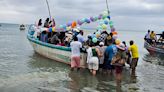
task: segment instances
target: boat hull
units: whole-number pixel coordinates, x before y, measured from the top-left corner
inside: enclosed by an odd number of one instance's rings
[[[43,56],[53,60],[67,64],[70,64],[71,60],[71,49],[67,47],[60,46],[56,46],[52,44],[45,43],[35,39],[35,38],[28,36],[27,37],[31,44],[35,52]],[[80,65],[82,68],[86,68],[86,53],[81,53],[81,57],[80,55],[81,60],[80,61]]]
[[[164,49],[157,47],[152,46],[147,42],[145,40],[144,44],[144,48],[146,48],[149,53],[152,54],[164,54]]]

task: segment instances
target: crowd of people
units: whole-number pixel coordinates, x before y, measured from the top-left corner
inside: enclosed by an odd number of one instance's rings
[[[92,75],[96,75],[97,71],[110,74],[111,72],[112,74],[115,69],[116,76],[119,81],[121,81],[121,77],[123,68],[125,65],[125,63],[129,64],[130,68],[132,69],[132,73],[135,73],[135,71],[139,57],[138,48],[136,44],[132,40],[129,42],[130,46],[128,47],[125,41],[121,42],[122,41],[118,40],[117,34],[119,34],[115,31],[113,31],[109,33],[105,30],[95,32],[92,34],[87,36],[87,40],[84,36],[84,31],[76,28],[70,30],[62,32],[52,32],[42,31],[44,32],[36,31],[34,34],[37,39],[42,41],[45,42],[50,43],[55,45],[66,46],[71,48],[71,54],[72,52],[71,59],[71,70],[75,70],[73,69],[77,68],[77,70],[80,70],[80,55],[82,47],[87,54],[87,61],[88,68],[90,71]],[[55,24],[54,20],[50,22],[49,19],[50,18],[47,18],[43,26],[46,27],[46,28],[55,26]],[[42,26],[42,21],[40,18],[38,25],[38,27]]]

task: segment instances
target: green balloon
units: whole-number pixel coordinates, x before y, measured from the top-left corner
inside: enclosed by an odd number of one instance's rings
[[[92,37],[92,42],[95,43],[97,43],[97,38],[95,36],[93,39]]]

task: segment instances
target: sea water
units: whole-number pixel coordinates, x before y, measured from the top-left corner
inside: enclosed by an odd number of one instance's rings
[[[31,46],[26,37],[27,31],[28,30],[22,31],[19,30],[19,25],[9,24],[3,24],[0,28],[0,92],[80,92],[120,92],[164,92],[164,55],[151,55],[145,50],[143,46],[144,42],[143,38],[147,30],[137,30],[133,31],[129,30],[118,30],[119,35],[119,39],[126,41],[129,46],[129,40],[133,40],[138,45],[139,49],[140,56],[135,76],[131,76],[128,64],[124,69],[123,74],[122,84],[121,82],[121,87],[116,85],[115,79],[115,75],[107,75],[98,73],[97,76],[93,76],[89,73],[87,69],[80,72],[70,72],[70,66],[60,63],[54,61],[43,57],[34,52],[33,48]]]

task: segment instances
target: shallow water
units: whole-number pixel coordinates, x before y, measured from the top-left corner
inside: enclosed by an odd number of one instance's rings
[[[121,87],[116,85],[115,79],[115,75],[98,74],[96,77],[92,76],[87,70],[83,70],[79,72],[74,71],[70,73],[69,66],[43,57],[35,53],[32,48],[26,37],[27,30],[25,31],[19,31],[19,25],[5,25],[3,24],[0,28],[0,85],[0,92],[164,92],[164,55],[149,55],[147,51],[143,47],[143,42],[142,38],[143,38],[145,33],[141,31],[133,32],[135,31],[119,31],[119,35],[122,40],[128,41],[132,39],[137,43],[139,47],[140,57],[135,77],[130,75],[130,71],[128,66],[126,66],[123,72],[123,77]]]

